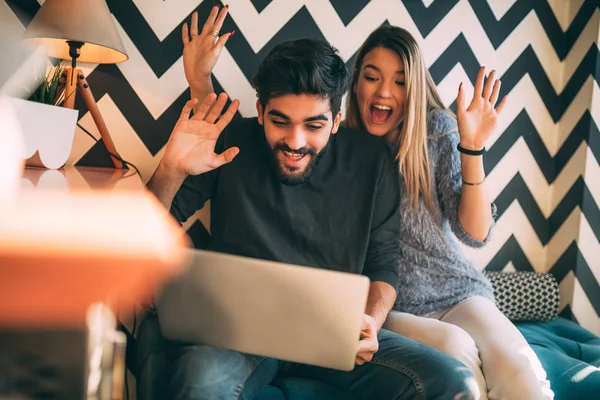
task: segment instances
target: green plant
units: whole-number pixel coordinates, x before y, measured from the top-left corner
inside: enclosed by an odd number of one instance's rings
[[[61,83],[61,77],[65,71],[65,67],[59,65],[49,70],[47,74],[43,73],[39,74],[38,82],[36,85],[37,89],[32,94],[29,100],[45,104],[57,106],[61,106],[65,99],[65,85]]]

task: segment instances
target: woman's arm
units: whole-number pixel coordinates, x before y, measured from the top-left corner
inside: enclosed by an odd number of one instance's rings
[[[444,112],[437,111],[431,116],[430,129],[434,134],[445,133],[436,139],[435,154],[430,155],[436,157],[435,170],[436,189],[442,212],[449,222],[450,228],[459,240],[470,247],[481,247],[488,241],[494,222],[495,206],[490,203],[484,188],[480,188],[485,199],[472,197],[473,191],[470,195],[465,191],[466,186],[463,182],[476,177],[464,175],[464,168],[463,157],[457,149],[460,139],[457,129],[456,119]],[[481,221],[474,221],[486,226],[481,228],[482,234],[478,235],[466,226],[462,214],[481,219]],[[471,207],[473,201],[478,204],[474,207],[480,207],[476,213]],[[472,160],[481,162],[481,157]],[[476,167],[483,169],[482,164]],[[470,170],[468,165],[467,174]]]
[[[485,175],[482,158],[482,156],[473,156],[461,153],[462,187],[458,213],[458,217],[461,225],[465,232],[478,241],[485,241],[490,231],[492,218],[492,214],[489,197],[484,183]],[[471,185],[464,183],[478,183],[475,185]]]
[[[185,23],[182,28],[182,39],[184,47],[183,52],[183,59],[185,75],[189,85],[191,93],[191,98],[201,99],[205,99],[209,94],[214,92],[211,77],[212,71],[227,41],[233,34],[233,32],[227,33],[220,35],[220,31],[228,11],[228,6],[223,7],[220,11],[218,6],[211,8],[211,12],[201,30],[198,29],[198,12],[193,12],[190,27]],[[200,104],[199,102],[193,110],[196,111]]]
[[[484,87],[485,67],[482,67],[478,74],[471,103],[466,108],[462,84],[460,85],[457,100],[457,119],[460,142],[459,146],[462,177],[462,187],[458,213],[460,223],[465,232],[475,239],[481,241],[486,239],[490,231],[492,218],[489,198],[485,186],[485,175],[482,151],[487,141],[493,133],[497,124],[497,119],[507,100],[506,96],[496,109],[495,106],[498,99],[501,81],[494,79],[495,71],[490,72]],[[474,152],[480,154],[467,154]]]

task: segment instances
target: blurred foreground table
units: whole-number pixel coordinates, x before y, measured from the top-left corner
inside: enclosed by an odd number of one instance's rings
[[[127,318],[137,304],[147,301],[159,284],[178,272],[183,264],[181,249],[187,244],[181,229],[164,208],[145,187],[138,175],[134,171],[83,167],[69,167],[58,170],[25,168],[21,188],[11,206],[0,211],[0,398],[13,392],[37,398],[39,390],[54,393],[54,398],[83,398],[84,383],[66,390],[56,381],[75,382],[74,373],[86,377],[89,371],[80,371],[89,367],[89,355],[93,356],[93,324],[111,323],[105,309],[120,310],[119,318]],[[62,378],[57,378],[58,370],[63,372]]]

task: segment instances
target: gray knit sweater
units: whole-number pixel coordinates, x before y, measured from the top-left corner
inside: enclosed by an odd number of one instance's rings
[[[462,183],[460,155],[456,148],[459,141],[456,119],[446,112],[435,110],[428,113],[428,143],[429,159],[433,184],[432,189],[435,212],[431,214],[421,198],[416,210],[412,208],[401,176],[401,203],[400,207],[401,229],[401,253],[399,273],[400,280],[395,310],[421,315],[446,309],[469,297],[480,295],[493,299],[493,291],[490,283],[465,257],[459,247],[456,238],[470,247],[481,247],[486,243],[490,236],[483,242],[477,240],[466,233],[459,222],[458,213]],[[497,208],[492,203],[492,228]]]

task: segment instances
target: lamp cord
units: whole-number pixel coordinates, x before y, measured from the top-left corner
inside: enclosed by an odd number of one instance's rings
[[[107,150],[108,154],[117,159],[127,166],[131,166],[139,176],[141,178],[142,178],[141,174],[138,169],[134,164],[127,161],[123,159],[118,155],[114,154],[111,152]],[[100,140],[95,137],[87,130],[77,122],[77,126],[97,143]]]

